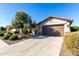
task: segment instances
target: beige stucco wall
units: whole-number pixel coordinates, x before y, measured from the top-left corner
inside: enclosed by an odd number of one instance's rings
[[[66,22],[67,21],[57,19],[53,19],[49,21],[44,24],[45,25],[50,25],[61,24],[65,24]]]
[[[63,20],[55,19],[53,19],[47,22],[43,22],[45,23],[40,24],[38,31],[39,32],[40,32],[42,36],[42,26],[47,25],[53,25],[60,24],[64,24],[64,34],[66,32],[70,32],[70,28],[68,27],[69,23]]]
[[[68,21],[65,25],[64,23],[64,32],[70,32],[70,27]]]

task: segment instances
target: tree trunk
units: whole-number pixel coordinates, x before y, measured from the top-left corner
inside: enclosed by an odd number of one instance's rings
[[[20,33],[22,36],[23,32],[23,29],[21,27],[20,29]]]
[[[32,31],[32,35],[35,36],[35,33],[33,28]]]

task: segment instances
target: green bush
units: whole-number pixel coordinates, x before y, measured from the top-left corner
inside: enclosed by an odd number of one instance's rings
[[[23,30],[23,34],[27,35],[28,34],[28,30]]]
[[[6,29],[4,27],[0,27],[0,30],[3,31]]]
[[[0,34],[1,33],[4,31],[0,30]]]
[[[12,33],[17,34],[19,33],[19,31],[15,31]]]
[[[72,26],[71,28],[70,26],[71,32],[79,31],[79,27],[77,26]]]
[[[4,31],[0,30],[0,37],[3,36],[4,36]]]
[[[8,34],[12,35],[12,33],[11,32],[8,32],[4,33],[4,35],[8,35]]]
[[[4,32],[2,32],[1,34],[0,32],[0,37],[3,36],[4,36]]]
[[[18,39],[18,36],[15,34],[11,35],[9,38],[9,40],[13,40],[11,41],[16,40]]]
[[[8,32],[4,34],[4,39],[9,39],[9,37],[13,34]]]

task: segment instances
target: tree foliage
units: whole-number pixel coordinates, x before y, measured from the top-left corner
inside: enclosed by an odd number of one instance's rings
[[[17,29],[18,29],[22,30],[20,31],[23,35],[23,33],[32,32],[32,29],[36,28],[36,23],[33,22],[30,16],[26,13],[22,11],[18,11],[18,13],[17,11],[14,19],[12,22],[12,26]]]
[[[25,23],[26,25],[29,21],[30,23],[31,17],[29,15],[22,11],[18,11],[20,12],[16,12],[15,18],[12,22],[13,27],[18,28],[23,28]]]

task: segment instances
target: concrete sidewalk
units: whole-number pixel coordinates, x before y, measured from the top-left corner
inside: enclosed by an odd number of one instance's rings
[[[62,37],[47,37],[48,38],[34,39],[34,38],[23,41],[14,44],[16,44],[8,45],[5,43],[5,44],[0,44],[0,46],[4,46],[4,47],[0,47],[0,55],[3,55],[3,56],[59,56],[60,50],[61,49],[62,43],[63,42],[63,38]],[[0,40],[0,42],[2,42],[2,40]],[[4,46],[5,45],[5,46]]]

